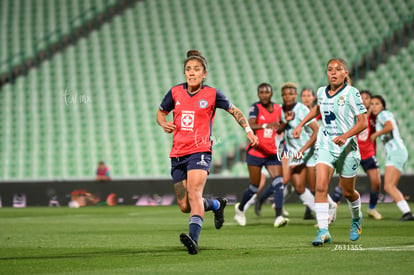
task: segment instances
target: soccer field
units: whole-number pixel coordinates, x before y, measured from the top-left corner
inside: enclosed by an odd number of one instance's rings
[[[264,205],[262,217],[256,217],[252,208],[247,213],[247,227],[240,227],[233,221],[234,209],[232,205],[227,206],[225,213],[226,221],[222,229],[218,230],[214,228],[213,213],[207,213],[201,235],[198,255],[189,255],[184,247],[179,241],[179,233],[188,231],[188,214],[182,214],[177,206],[141,207],[132,206],[69,208],[28,208],[22,209],[4,208],[0,209],[0,274],[183,274],[188,273],[211,274],[359,274],[414,274],[414,222],[399,222],[400,213],[395,204],[380,204],[377,209],[384,215],[384,220],[376,221],[366,217],[363,221],[363,230],[361,238],[356,242],[349,241],[350,216],[348,207],[344,204],[339,205],[337,219],[330,229],[333,242],[322,247],[312,247],[311,240],[315,237],[316,229],[312,220],[303,220],[304,206],[297,204],[287,204],[286,208],[290,214],[290,222],[288,226],[277,229],[273,227],[274,216],[270,205]],[[367,205],[363,204],[363,210],[366,214]]]

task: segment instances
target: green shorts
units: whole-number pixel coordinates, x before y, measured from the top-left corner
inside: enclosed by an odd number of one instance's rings
[[[408,153],[406,149],[403,150],[387,152],[386,157],[386,161],[385,166],[393,166],[400,171],[403,172],[403,170],[408,159]]]
[[[360,162],[360,155],[359,151],[347,151],[349,152],[343,151],[340,156],[335,156],[327,150],[323,148],[318,148],[320,149],[315,150],[315,154],[316,164],[322,163],[334,168],[339,175],[346,178],[352,178],[356,176],[357,172]]]

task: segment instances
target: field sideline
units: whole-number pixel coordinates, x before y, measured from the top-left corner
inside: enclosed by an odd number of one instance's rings
[[[212,213],[206,213],[203,230],[200,237],[200,251],[198,255],[188,255],[186,250],[179,241],[179,234],[188,230],[188,215],[180,213],[178,206],[140,207],[133,206],[101,207],[89,207],[74,209],[63,207],[58,208],[34,207],[22,209],[4,208],[0,209],[0,274],[184,274],[188,273],[211,274],[329,274],[405,274],[414,273],[414,222],[399,222],[400,213],[395,204],[379,204],[378,209],[384,216],[384,221],[375,221],[366,217],[363,221],[362,237],[356,242],[349,241],[350,214],[348,207],[344,204],[339,205],[337,222],[329,228],[334,242],[323,247],[313,247],[310,242],[314,237],[317,229],[313,226],[317,221],[303,220],[304,206],[297,204],[287,204],[286,208],[290,214],[290,223],[287,227],[277,229],[273,227],[274,216],[269,204],[264,206],[262,217],[256,217],[250,208],[247,216],[247,227],[240,227],[233,221],[234,209],[232,205],[228,206],[225,211],[226,221],[223,228],[219,230],[214,229]],[[368,205],[363,204],[364,215]],[[414,203],[409,205],[414,209]]]

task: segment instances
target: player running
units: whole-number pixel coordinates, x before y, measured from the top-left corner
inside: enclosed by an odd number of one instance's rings
[[[357,135],[359,150],[360,150],[361,158],[360,164],[369,177],[371,184],[369,207],[367,211],[368,216],[372,217],[377,220],[382,220],[382,215],[377,211],[376,207],[379,195],[380,187],[381,183],[381,179],[379,167],[376,157],[375,143],[369,138],[375,131],[375,117],[370,110],[370,106],[372,94],[369,90],[361,90],[360,93],[365,107],[367,108],[368,112],[367,117],[368,115],[368,127]]]
[[[224,222],[224,209],[227,203],[226,199],[203,199],[203,192],[210,169],[212,154],[212,129],[215,112],[218,107],[228,111],[245,130],[252,147],[257,145],[258,140],[249,126],[243,113],[226,98],[223,93],[204,84],[207,73],[207,61],[198,51],[190,50],[184,63],[184,72],[187,82],[175,86],[168,91],[164,97],[157,112],[157,122],[166,133],[173,133],[173,145],[170,153],[171,163],[171,174],[173,179],[177,202],[182,212],[190,213],[189,234],[182,233],[179,240],[186,246],[189,254],[198,254],[198,241],[203,223],[204,211],[213,211],[215,218],[215,228],[220,229]],[[173,110],[173,121],[167,121],[167,114]]]
[[[314,196],[309,189],[305,187],[305,180],[311,188],[314,190],[316,178],[315,171],[314,148],[313,146],[316,140],[319,127],[315,119],[313,119],[303,126],[304,130],[297,139],[293,135],[293,131],[308,114],[309,110],[304,104],[297,102],[297,87],[294,83],[288,82],[281,86],[282,97],[284,103],[282,107],[283,111],[282,118],[287,123],[281,123],[277,131],[278,134],[284,132],[289,160],[290,177],[296,192],[303,203],[313,211],[315,210]],[[335,220],[337,207],[328,194],[329,210],[329,221],[332,222]]]
[[[281,120],[282,114],[280,105],[272,102],[271,99],[273,92],[271,85],[267,83],[263,83],[258,86],[257,91],[259,101],[251,105],[249,115],[249,124],[259,139],[259,144],[256,148],[250,144],[247,149],[246,163],[248,167],[250,184],[244,193],[241,201],[235,205],[235,214],[234,218],[240,226],[246,226],[246,220],[244,208],[247,202],[258,192],[261,176],[261,170],[264,165],[267,169],[272,180],[273,191],[276,208],[276,218],[274,222],[274,227],[280,227],[286,225],[289,220],[282,216],[283,200],[283,188],[282,167],[277,155],[277,150],[275,138],[276,136],[276,130]]]
[[[322,126],[319,130],[315,147],[316,163],[316,182],[315,205],[317,220],[319,229],[315,238],[312,243],[315,247],[331,241],[331,236],[328,230],[329,208],[327,195],[329,183],[336,168],[336,170],[340,177],[339,181],[343,189],[344,196],[347,199],[352,218],[350,234],[350,240],[355,241],[360,238],[362,217],[360,195],[355,189],[356,174],[360,161],[360,155],[355,135],[359,133],[367,127],[366,109],[356,88],[352,87],[346,62],[339,58],[332,58],[327,65],[327,73],[329,85],[319,88],[317,92],[317,103],[310,112],[299,124],[293,133],[294,137],[299,138],[304,126],[319,114],[322,114]]]
[[[372,97],[371,102],[371,110],[373,115],[376,115],[376,132],[371,135],[371,140],[375,141],[379,136],[384,145],[386,154],[386,158],[384,178],[384,189],[393,199],[396,203],[398,208],[403,214],[401,218],[402,221],[410,221],[414,220],[414,217],[408,204],[403,195],[397,187],[401,174],[408,158],[408,153],[404,143],[400,135],[397,123],[392,113],[386,109],[386,104],[385,99],[381,96],[377,95]]]

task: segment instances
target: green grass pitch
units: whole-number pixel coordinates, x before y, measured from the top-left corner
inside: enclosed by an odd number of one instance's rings
[[[314,225],[316,221],[303,220],[304,206],[297,204],[287,204],[286,208],[290,214],[290,223],[285,228],[273,228],[273,211],[269,205],[264,205],[262,217],[256,217],[252,208],[247,213],[247,225],[241,228],[233,221],[234,209],[232,205],[227,206],[225,213],[226,221],[222,229],[215,230],[212,212],[206,213],[200,240],[198,255],[189,255],[184,247],[179,241],[179,234],[188,231],[188,214],[182,214],[177,206],[141,207],[131,206],[70,208],[64,207],[57,208],[35,207],[22,209],[4,208],[0,209],[0,274],[185,274],[189,273],[208,274],[391,274],[414,274],[414,222],[399,222],[400,213],[395,204],[378,204],[378,210],[384,215],[384,220],[378,221],[365,217],[363,221],[363,231],[360,240],[352,243],[349,239],[350,215],[348,207],[344,204],[339,204],[337,220],[330,228],[333,242],[322,247],[312,247],[311,240],[315,237],[316,229]],[[367,205],[363,205],[363,213],[366,213]]]

